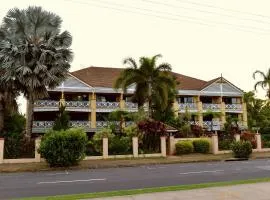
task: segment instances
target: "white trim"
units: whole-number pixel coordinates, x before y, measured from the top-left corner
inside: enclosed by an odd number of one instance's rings
[[[223,77],[222,76],[223,81],[224,81],[238,91],[242,94],[244,93],[241,89],[237,87],[233,84]],[[221,79],[221,77],[219,77],[219,78],[206,87],[199,91],[204,91],[212,85],[218,81],[222,80]],[[225,93],[227,92],[223,92],[221,93]],[[220,94],[220,91],[219,92]]]

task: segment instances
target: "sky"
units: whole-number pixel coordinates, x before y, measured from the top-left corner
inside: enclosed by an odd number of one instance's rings
[[[152,56],[158,54],[162,54],[161,62],[171,63],[173,71],[179,73],[205,80],[210,80],[221,75],[245,91],[254,90],[255,80],[251,77],[254,71],[259,70],[266,72],[270,66],[270,27],[269,0],[179,0],[100,0],[9,0],[1,2],[0,13],[0,20],[4,17],[9,9],[16,7],[25,8],[31,5],[41,6],[46,10],[59,14],[63,21],[62,30],[68,30],[73,37],[72,49],[74,53],[74,59],[72,63],[71,71],[91,66],[114,67],[125,67],[122,63],[124,58],[132,57],[138,60],[140,56]],[[21,111],[25,113],[25,101],[20,96]],[[265,92],[259,89],[257,96],[261,98],[265,98]]]

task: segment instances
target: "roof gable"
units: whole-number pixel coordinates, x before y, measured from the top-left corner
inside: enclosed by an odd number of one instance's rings
[[[230,82],[224,78],[223,77],[219,77],[219,78],[214,79],[210,81],[201,89],[201,93],[206,93],[204,94],[210,93],[208,94],[214,95],[214,94],[226,96],[237,95],[241,96],[243,95],[243,91]]]

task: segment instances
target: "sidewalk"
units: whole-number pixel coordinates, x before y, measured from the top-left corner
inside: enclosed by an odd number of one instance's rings
[[[133,195],[129,196],[115,197],[111,197],[91,199],[92,200],[198,200],[255,200],[270,200],[270,182],[263,183],[247,184],[230,186],[220,187],[216,187],[200,189],[189,190],[181,191],[166,192],[146,194]]]

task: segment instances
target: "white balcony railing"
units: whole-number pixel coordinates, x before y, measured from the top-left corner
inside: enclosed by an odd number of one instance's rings
[[[199,124],[200,126],[199,121],[189,121],[190,126],[191,125],[195,125],[199,126]]]
[[[197,111],[197,105],[194,103],[180,103],[179,106],[179,111],[181,112],[185,112],[186,110],[191,111]]]
[[[33,121],[33,127],[32,125],[33,131],[34,132],[44,132],[48,129],[51,129],[53,127],[54,123],[54,121]],[[91,127],[91,123],[88,121],[70,121],[70,126],[73,127],[78,127],[86,129],[84,130],[89,130]]]
[[[118,102],[96,102],[96,108],[99,109],[116,109],[120,108],[120,103]]]
[[[41,108],[47,107],[54,108],[58,108],[59,104],[59,101],[47,100],[38,100],[34,102],[34,107]]]
[[[241,112],[242,110],[242,104],[225,104],[225,108],[226,112]]]
[[[96,121],[96,125],[97,129],[109,127],[111,124],[114,124],[118,126],[120,125],[120,122],[118,121]]]
[[[218,112],[216,111],[221,111],[221,104],[207,103],[203,103],[202,106],[203,110],[206,111],[208,110]]]
[[[138,109],[138,104],[137,103],[129,102],[125,102],[125,106],[126,110],[133,110],[137,111]]]
[[[67,107],[72,108],[89,108],[89,101],[66,101],[65,104],[66,107],[69,108]]]

